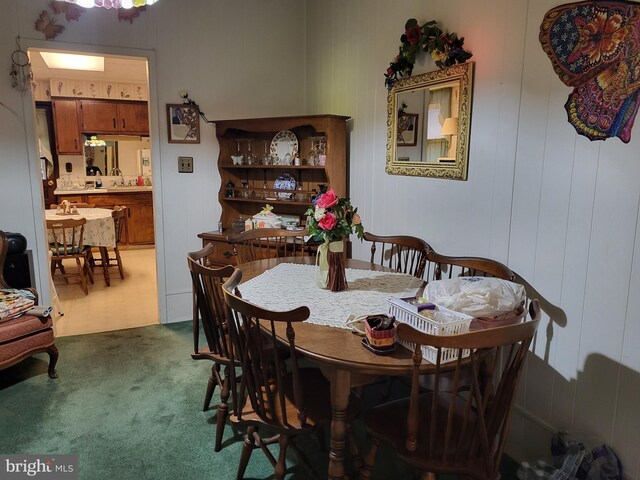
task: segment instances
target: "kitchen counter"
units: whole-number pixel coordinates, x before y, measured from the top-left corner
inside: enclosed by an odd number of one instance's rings
[[[152,192],[153,188],[152,186],[125,186],[121,187],[106,187],[94,189],[74,190],[55,190],[53,195],[81,195],[108,194],[144,192]]]

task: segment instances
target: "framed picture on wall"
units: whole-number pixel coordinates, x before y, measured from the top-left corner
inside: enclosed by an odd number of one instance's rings
[[[199,118],[199,111],[197,107],[189,104],[167,104],[168,143],[175,143],[200,144]]]
[[[417,134],[419,114],[407,113],[403,113],[398,116],[397,129],[397,146],[417,146]]]

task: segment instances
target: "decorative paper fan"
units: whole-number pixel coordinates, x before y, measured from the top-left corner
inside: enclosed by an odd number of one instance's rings
[[[629,142],[634,121],[640,102],[640,4],[623,1],[584,1],[559,6],[547,12],[541,25],[539,39],[545,52],[551,60],[554,69],[563,83],[574,88],[565,105],[569,121],[578,133],[592,140],[602,140],[617,136],[625,143]]]
[[[65,30],[64,26],[56,24],[55,18],[50,17],[47,11],[43,10],[40,14],[38,18],[35,23],[35,30],[43,33],[46,39],[52,39]]]

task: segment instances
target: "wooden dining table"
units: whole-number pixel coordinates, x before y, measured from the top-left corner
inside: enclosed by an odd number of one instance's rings
[[[376,355],[362,346],[362,337],[354,334],[351,330],[302,322],[295,325],[296,349],[319,367],[331,384],[331,397],[332,419],[330,433],[330,442],[328,478],[334,480],[346,478],[344,463],[347,432],[347,409],[351,388],[371,384],[382,377],[409,375],[413,370],[412,352],[399,345],[392,354]],[[243,274],[243,283],[283,263],[315,264],[315,257],[286,257],[261,260],[238,265]],[[349,269],[367,270],[391,272],[389,268],[362,261],[347,259],[344,265]],[[286,325],[278,325],[276,330],[280,338],[286,343]],[[421,365],[422,373],[428,374],[433,371],[433,366],[425,362]],[[335,295],[335,301],[349,301],[349,295]],[[242,284],[240,290],[242,294]]]

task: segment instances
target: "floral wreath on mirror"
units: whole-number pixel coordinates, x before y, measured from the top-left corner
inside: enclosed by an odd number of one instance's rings
[[[411,76],[417,54],[421,51],[430,54],[436,65],[441,69],[451,66],[457,63],[464,63],[472,57],[472,53],[463,48],[464,37],[458,37],[456,33],[444,33],[437,25],[437,21],[431,20],[420,26],[415,18],[410,18],[405,25],[405,32],[400,39],[401,43],[398,54],[390,64],[384,75],[386,87],[390,90],[399,77]]]

